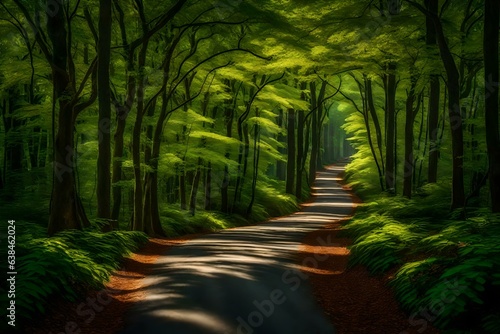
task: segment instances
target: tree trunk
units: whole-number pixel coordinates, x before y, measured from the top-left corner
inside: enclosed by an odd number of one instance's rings
[[[305,116],[303,110],[298,110],[297,135],[297,143],[296,176],[296,184],[295,193],[296,197],[300,200],[302,199],[302,177],[303,175],[301,165],[302,167],[302,161],[304,153],[304,130]]]
[[[111,29],[112,22],[111,7],[111,0],[101,0],[99,3],[99,22],[98,27],[99,31],[98,50],[98,86],[99,118],[98,129],[99,136],[98,147],[97,172],[97,217],[105,219],[111,218],[111,172],[110,168],[111,164],[111,138],[110,134],[111,118],[111,102],[110,75],[109,71],[110,63]],[[107,225],[104,230],[110,230],[111,226]]]
[[[286,193],[290,194],[294,194],[295,164],[296,159],[295,144],[295,109],[288,109],[287,118],[287,162],[286,185]]]
[[[132,147],[132,152],[134,175],[135,182],[134,185],[134,207],[133,230],[136,231],[144,231],[143,210],[143,191],[141,167],[141,141],[142,125],[144,113],[145,72],[145,63],[148,44],[147,39],[143,44],[140,51],[138,62],[138,76],[137,99],[137,114],[133,130]]]
[[[282,180],[282,181],[286,179],[286,169],[285,164],[286,163],[281,160],[277,160],[276,171],[276,176],[278,180]],[[284,117],[282,109],[279,109],[278,120],[277,119],[277,124],[281,129],[283,126],[283,121]],[[285,140],[285,136],[280,132],[277,136],[277,141],[280,143],[284,144]],[[278,147],[278,152],[283,155],[286,153],[286,149],[283,147]]]
[[[248,163],[250,151],[250,144],[249,127],[247,123],[246,122],[243,126],[243,130],[244,148],[243,170],[242,178],[243,178],[241,187],[242,189],[243,184],[243,180],[245,179],[248,167]],[[239,197],[238,200],[240,199]]]
[[[125,132],[126,120],[134,102],[136,91],[136,78],[134,72],[134,62],[133,55],[129,52],[124,13],[117,0],[113,0],[118,16],[118,23],[122,38],[122,42],[125,46],[124,59],[127,64],[127,79],[126,88],[127,92],[125,102],[122,106],[114,96],[113,101],[116,111],[116,119],[117,123],[114,138],[114,143],[112,169],[112,185],[113,204],[111,216],[112,220],[118,220],[122,198],[122,187],[115,185],[122,180],[122,162],[124,150],[124,139],[123,137]]]
[[[167,109],[168,103],[168,99],[166,91],[162,91],[162,104],[156,125],[155,127],[150,129],[150,136],[152,143],[150,151],[145,153],[150,170],[145,175],[144,198],[144,206],[143,215],[145,231],[147,234],[155,236],[165,236],[165,232],[161,225],[158,201],[158,162],[160,155],[161,141],[161,137],[166,119],[168,115]],[[154,108],[155,102],[154,102],[151,108]]]
[[[311,121],[311,129],[310,133],[311,139],[311,145],[309,165],[308,182],[311,187],[315,178],[316,170],[316,166],[317,158],[316,160],[317,150],[317,138],[316,134],[317,122],[317,111],[319,100],[318,102],[316,91],[316,85],[315,81],[310,83],[311,103],[312,114]]]
[[[247,217],[249,217],[252,211],[253,205],[255,200],[257,180],[258,180],[258,171],[260,152],[260,140],[259,125],[255,123],[254,128],[254,143],[253,166],[253,173],[251,191],[251,199],[246,212]],[[258,118],[258,113],[257,116]]]
[[[238,173],[237,177],[234,191],[234,195],[232,207],[234,207],[239,202],[241,198],[241,194],[243,190],[243,186],[247,171],[248,167],[249,148],[250,143],[249,134],[248,123],[238,124],[238,136],[240,143],[239,147],[238,160]]]
[[[161,224],[159,212],[158,189],[158,176],[157,172],[152,174],[151,183],[151,228],[154,234],[155,235],[166,236],[165,232]]]
[[[435,16],[434,21],[438,43],[442,60],[447,74],[448,84],[448,108],[452,138],[452,155],[453,159],[452,184],[452,196],[451,209],[462,208],[465,203],[464,182],[463,159],[464,150],[463,147],[463,124],[460,106],[460,88],[458,71],[452,54],[448,46],[439,17]]]
[[[440,85],[439,76],[435,75],[431,75],[430,80],[429,105],[428,110],[429,115],[428,128],[428,134],[430,142],[428,169],[428,183],[437,183],[437,173],[439,153],[438,137],[439,127],[438,123],[439,121],[439,111]],[[432,20],[433,19],[426,15],[426,45],[436,45],[436,34],[434,25]],[[425,0],[425,4],[428,10],[434,13],[438,13],[438,1]]]
[[[431,78],[430,85],[429,108],[428,110],[429,114],[428,133],[430,142],[429,154],[428,173],[428,183],[437,183],[437,175],[439,152],[438,136],[439,130],[439,110],[440,88],[439,76],[432,75]]]
[[[112,208],[111,219],[118,220],[121,205],[122,191],[122,187],[116,184],[121,181],[122,177],[122,163],[124,148],[124,142],[123,138],[125,131],[126,119],[121,112],[117,110],[117,127],[115,131],[114,138],[113,162],[112,167],[112,182],[113,186],[112,190],[113,198],[113,204]]]
[[[179,188],[180,206],[181,210],[187,210],[187,206],[186,195],[187,197],[186,190],[186,175],[184,167],[181,167],[181,170],[179,176]]]
[[[491,205],[492,212],[500,212],[500,146],[499,123],[499,107],[498,103],[499,95],[499,58],[498,54],[500,1],[496,0],[485,0],[484,21],[484,36],[483,43],[485,79],[485,111],[486,133],[487,148],[489,168],[489,178]]]
[[[424,129],[425,125],[425,116],[424,95],[422,91],[419,97],[419,105],[421,105],[422,111],[420,123],[417,148],[418,152],[422,152],[421,156],[424,157],[427,152],[428,138],[427,134],[429,129]],[[422,186],[422,180],[421,175],[422,177],[423,161],[424,159],[418,156],[414,156],[414,162],[415,170],[414,168],[413,187],[414,191],[417,188]],[[418,174],[416,169],[417,163],[419,162]],[[421,139],[425,132],[425,139],[423,140]],[[418,113],[417,109],[415,112]],[[421,148],[423,144],[423,149]],[[428,117],[428,111],[427,114]]]
[[[81,206],[76,189],[75,178],[75,174],[76,158],[73,151],[74,143],[74,124],[72,124],[72,113],[64,106],[65,102],[60,102],[59,122],[55,144],[54,171],[54,180],[51,200],[48,233],[51,236],[60,231],[68,229],[82,229],[86,224],[87,219]]]
[[[316,171],[317,171],[323,168],[322,153],[323,155],[322,140],[323,133],[322,128],[323,128],[322,123],[322,118],[320,117],[322,110],[318,110],[319,111],[318,115],[317,124],[316,134],[317,140],[316,164]]]
[[[411,199],[412,193],[412,181],[414,170],[414,156],[413,152],[414,136],[414,124],[418,108],[414,111],[415,93],[416,80],[412,77],[411,81],[412,81],[411,87],[408,94],[406,102],[405,138],[404,161],[403,188],[403,196]]]
[[[335,125],[332,118],[329,120],[328,129],[328,134],[329,140],[328,151],[329,163],[331,163],[335,161],[335,147],[334,142],[335,132],[334,127]]]
[[[382,151],[382,145],[383,147],[381,129],[373,98],[372,83],[371,79],[365,76],[366,94],[367,102],[367,106],[371,116],[374,124],[378,150],[380,157],[381,170],[382,174],[380,175],[384,175],[385,168],[384,165],[384,157]]]
[[[434,12],[428,11],[419,4],[415,2],[410,3],[419,9],[423,13],[433,20],[436,36],[441,58],[447,74],[448,90],[448,112],[450,121],[452,142],[452,194],[451,209],[463,208],[465,204],[464,179],[463,160],[464,151],[463,140],[463,122],[461,114],[460,99],[460,78],[458,69],[452,53],[448,45],[440,17]]]
[[[303,155],[302,160],[302,164],[303,165],[296,167],[301,169],[301,173],[304,173],[306,165],[307,158],[310,145],[311,137],[310,133],[311,131],[311,124],[312,122],[310,118],[308,121],[306,119],[306,132],[304,137],[305,139]],[[308,182],[308,186],[312,186],[313,185],[309,183],[309,174],[307,174],[306,179],[307,184]]]
[[[201,177],[201,169],[202,159],[198,157],[198,166],[194,178],[191,191],[190,197],[189,210],[191,215],[193,216],[195,215],[196,205],[196,200],[199,184]]]
[[[376,151],[374,146],[373,143],[370,124],[368,111],[364,110],[363,114],[365,126],[367,134],[367,140],[378,172],[380,185],[381,186],[381,190],[384,191],[384,184],[382,178],[383,174],[378,160]]]
[[[367,139],[374,162],[376,166],[379,178],[379,182],[381,187],[381,190],[384,191],[384,187],[383,176],[384,176],[383,171],[381,164],[377,155],[377,151],[373,142],[372,137],[372,132],[370,122],[370,118],[371,110],[369,99],[370,94],[372,94],[368,91],[372,89],[368,87],[367,82],[362,83],[353,76],[358,85],[360,94],[363,104],[363,108],[362,112],[365,126],[366,130]]]
[[[50,213],[48,228],[48,234],[53,235],[60,231],[68,229],[80,229],[89,224],[76,190],[75,177],[76,157],[74,153],[74,129],[76,121],[74,106],[68,97],[75,97],[75,87],[71,87],[70,77],[67,70],[67,32],[65,24],[66,20],[64,10],[60,10],[52,16],[47,15],[47,30],[53,49],[53,54],[51,62],[54,95],[59,105],[59,113],[54,146],[54,178],[51,198]]]
[[[311,186],[314,181],[315,177],[318,166],[318,158],[320,146],[320,138],[321,126],[320,121],[323,108],[323,100],[326,89],[326,81],[323,81],[319,93],[316,97],[316,86],[315,82],[310,82],[311,100],[312,115],[311,128],[311,153],[309,163],[309,172],[308,181]]]
[[[236,183],[235,190],[233,208],[236,203],[240,201],[244,183],[246,176],[248,168],[249,156],[250,150],[250,146],[249,127],[247,123],[244,123],[242,127],[243,131],[243,140],[244,144],[243,151],[243,170],[241,175],[239,175]],[[240,160],[238,164],[241,164]]]
[[[226,164],[224,167],[223,178],[220,190],[221,190],[221,211],[225,213],[229,213],[229,197],[228,193],[229,183],[229,168]],[[230,107],[226,107],[225,112],[225,116],[224,114],[226,125],[226,137],[232,138],[233,112]],[[229,151],[225,155],[226,158],[229,158]]]
[[[229,169],[227,165],[224,166],[222,185],[221,183],[221,211],[224,213],[228,213],[229,211],[228,186],[229,188]],[[229,154],[226,154],[226,157],[229,157]]]
[[[151,213],[151,195],[152,179],[153,177],[151,172],[146,171],[144,177],[144,181],[143,186],[144,184],[143,195],[143,204],[141,210],[142,217],[144,228],[143,232],[149,235],[154,236],[154,232],[152,231],[151,218],[152,218]]]
[[[211,179],[212,175],[211,176],[212,171],[211,162],[208,162],[206,173],[205,184],[205,200],[204,209],[207,210],[211,210],[212,205],[211,200],[211,195],[212,197],[211,191],[212,183]]]
[[[158,165],[153,160],[153,155],[151,143],[157,138],[153,138],[153,126],[149,124],[146,128],[146,132],[147,142],[144,146],[144,160],[147,165],[151,167],[151,171],[147,171],[144,178],[143,207],[142,213],[144,226],[144,232],[150,235],[159,235],[154,231],[159,229],[164,236],[164,234],[159,219],[158,209],[154,208],[158,206],[157,199],[157,169]],[[156,106],[156,98],[153,98],[150,102],[147,112],[148,117],[153,117]],[[158,216],[153,219],[154,214]],[[152,202],[155,197],[156,202]]]
[[[323,139],[323,148],[322,161],[325,165],[326,164],[331,162],[329,157],[330,147],[331,138],[329,136],[329,120],[328,123],[324,124],[323,127],[322,133]]]
[[[396,119],[396,75],[395,77],[396,66],[394,63],[390,63],[388,67],[386,90],[387,118],[386,133],[387,137],[386,142],[386,152],[385,181],[386,189],[391,192],[395,192],[395,153],[396,139],[395,135]]]

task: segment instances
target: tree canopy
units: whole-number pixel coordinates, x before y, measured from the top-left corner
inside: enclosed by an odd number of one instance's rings
[[[7,0],[0,2],[0,157],[0,196],[2,216],[25,220],[47,229],[48,237],[70,230],[130,230],[161,237],[191,230],[178,222],[233,220],[257,221],[292,211],[307,197],[316,172],[325,165],[347,156],[353,158],[346,175],[359,193],[406,200],[422,197],[431,189],[443,189],[449,215],[459,220],[500,212],[500,146],[498,111],[498,0],[458,0],[268,1],[127,0],[37,1]]]

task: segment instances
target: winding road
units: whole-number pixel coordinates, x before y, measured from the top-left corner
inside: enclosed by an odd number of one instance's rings
[[[344,170],[345,164],[336,164],[318,173],[313,189],[313,200],[303,205],[303,210],[287,216],[272,219],[262,224],[227,230],[203,236],[171,249],[158,260],[151,274],[145,280],[145,298],[131,308],[126,317],[126,324],[122,334],[168,333],[173,334],[252,334],[270,333],[275,334],[329,334],[337,332],[317,304],[312,294],[307,275],[300,271],[295,257],[301,242],[307,233],[321,228],[326,224],[350,215],[353,204],[350,195],[341,187],[339,174]],[[313,264],[326,259],[312,255],[304,260]],[[328,247],[331,240],[317,240]]]

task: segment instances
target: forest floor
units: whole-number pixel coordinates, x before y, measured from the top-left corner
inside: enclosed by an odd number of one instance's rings
[[[370,275],[367,269],[359,265],[348,269],[350,239],[338,235],[342,229],[342,224],[350,218],[345,218],[331,222],[321,229],[307,234],[299,250],[298,262],[302,263],[301,270],[309,276],[309,281],[312,287],[314,295],[330,320],[336,327],[338,334],[360,334],[364,333],[379,334],[414,334],[418,333],[431,334],[440,333],[433,326],[420,316],[413,320],[401,310],[388,284],[392,277],[392,273],[377,277]],[[339,181],[344,190],[348,192],[352,198],[353,206],[353,214],[358,204],[362,202],[343,181]],[[326,259],[312,264],[305,260],[312,256]],[[327,247],[317,240],[330,240],[334,247]]]
[[[56,299],[42,321],[36,323],[36,328],[27,328],[30,333],[115,333],[126,327],[125,333],[156,333],[159,327],[168,328],[168,333],[334,333],[333,324],[338,333],[372,333],[397,334],[416,333],[421,327],[412,328],[406,315],[399,308],[390,289],[386,285],[390,277],[372,277],[362,266],[346,270],[350,240],[336,236],[343,221],[349,217],[358,199],[344,186],[339,183],[343,164],[319,173],[313,192],[314,198],[303,206],[303,210],[289,216],[272,219],[264,224],[227,230],[220,233],[187,236],[174,239],[153,239],[136,254],[124,261],[122,268],[114,273],[105,290],[91,292],[85,300],[75,304]],[[438,333],[429,326],[424,333]]]

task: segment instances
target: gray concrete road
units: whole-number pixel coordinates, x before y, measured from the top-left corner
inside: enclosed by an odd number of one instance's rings
[[[348,216],[352,209],[352,200],[337,182],[344,165],[338,164],[320,172],[313,188],[314,200],[305,206],[302,211],[258,225],[227,230],[203,236],[171,249],[156,263],[151,275],[146,278],[146,298],[133,306],[128,313],[123,334],[169,333],[174,334],[252,334],[270,333],[275,334],[328,334],[335,333],[334,327],[326,318],[313,297],[307,275],[298,270],[294,258],[300,244],[306,233],[316,230],[333,220]],[[311,255],[307,260],[313,263],[323,259]],[[321,240],[326,244],[332,240]]]

